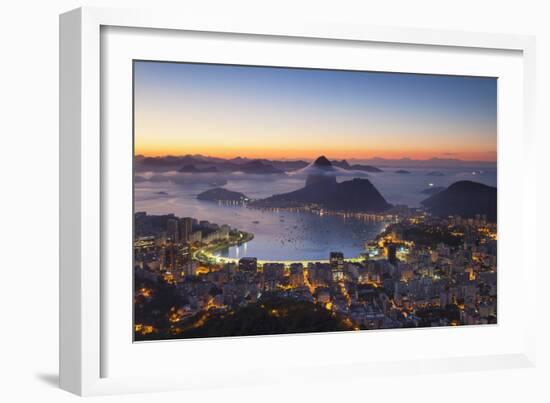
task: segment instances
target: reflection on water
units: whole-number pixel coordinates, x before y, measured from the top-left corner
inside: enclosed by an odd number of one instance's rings
[[[364,241],[375,237],[383,228],[384,224],[344,218],[337,216],[320,216],[309,213],[272,213],[266,212],[262,214],[263,221],[255,226],[260,227],[264,222],[269,229],[268,234],[263,230],[258,233],[253,230],[257,227],[252,227],[250,231],[256,234],[254,240],[239,247],[233,247],[221,252],[221,256],[230,257],[256,256],[261,259],[278,260],[299,260],[328,259],[329,252],[334,250],[341,251],[347,256],[357,256],[363,249]],[[281,215],[285,219],[284,223],[275,221]]]
[[[272,211],[266,211],[238,206],[225,206],[210,202],[196,200],[196,195],[213,186],[202,184],[177,185],[167,182],[140,182],[135,184],[135,211],[144,211],[150,214],[165,214],[172,213],[179,217],[188,216],[221,224],[225,224],[254,234],[254,240],[239,247],[233,247],[221,252],[222,256],[233,257],[253,256],[266,260],[300,260],[327,259],[330,251],[342,251],[345,256],[356,256],[363,251],[364,241],[371,239],[383,229],[384,224],[339,216],[320,216],[308,213]],[[417,205],[428,196],[420,192],[431,184],[435,186],[447,186],[459,180],[472,180],[496,187],[496,170],[460,169],[437,169],[445,176],[430,176],[426,174],[434,169],[407,169],[411,174],[396,174],[394,169],[387,168],[384,172],[370,174],[369,178],[389,203],[396,204],[405,204],[412,207]],[[251,198],[261,198],[297,189],[303,186],[303,179],[289,177],[253,178],[244,176],[236,180],[230,180],[224,188],[244,193]]]

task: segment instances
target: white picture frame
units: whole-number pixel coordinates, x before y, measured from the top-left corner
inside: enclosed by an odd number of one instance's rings
[[[104,136],[111,128],[103,97],[110,92],[111,81],[102,79],[102,74],[113,74],[111,70],[103,70],[106,44],[101,33],[110,27],[155,30],[159,32],[192,32],[195,37],[216,32],[223,42],[223,35],[243,35],[257,39],[313,40],[328,41],[335,48],[347,43],[358,44],[373,43],[439,49],[464,50],[481,55],[485,52],[514,52],[516,58],[510,63],[516,82],[518,70],[512,66],[521,67],[520,82],[510,83],[518,92],[521,111],[506,110],[515,120],[505,124],[520,130],[516,138],[510,129],[499,150],[499,170],[522,178],[521,191],[510,197],[520,208],[514,224],[520,244],[516,253],[523,254],[521,276],[536,278],[535,254],[529,254],[529,234],[535,234],[535,177],[514,173],[514,163],[521,162],[525,171],[534,170],[534,141],[533,124],[535,79],[534,68],[534,38],[529,36],[373,27],[331,23],[311,20],[298,25],[279,21],[235,19],[222,21],[141,10],[122,10],[95,8],[81,8],[61,15],[60,20],[60,383],[62,388],[80,395],[144,392],[229,385],[245,385],[266,382],[291,382],[299,376],[301,382],[310,377],[333,377],[338,375],[304,374],[307,365],[298,359],[277,363],[277,353],[270,358],[273,367],[260,371],[262,365],[246,367],[247,361],[236,362],[230,376],[208,373],[206,368],[197,365],[191,373],[184,363],[176,376],[177,365],[170,369],[171,376],[144,373],[140,376],[121,365],[116,372],[108,368],[107,361],[119,351],[127,351],[127,355],[118,357],[119,361],[131,361],[131,355],[147,356],[146,348],[154,354],[164,354],[162,346],[170,345],[171,351],[180,348],[173,342],[149,343],[135,351],[113,343],[107,328],[114,326],[108,318],[113,299],[104,281],[116,281],[105,270],[110,252],[104,231],[109,227],[105,212],[110,209],[109,195],[117,181],[110,173],[112,153],[125,145],[112,142],[113,135]],[[368,359],[359,353],[350,359],[338,359],[308,363],[318,368],[335,369],[343,376],[352,372],[357,376],[414,372],[433,372],[531,366],[535,363],[534,328],[535,292],[527,288],[519,294],[525,317],[511,325],[514,341],[508,350],[503,347],[486,354],[474,351],[469,355],[447,355],[440,352],[380,360]],[[238,360],[243,343],[256,355],[269,350],[304,348],[314,335],[234,338],[226,340],[191,341],[195,352],[201,345],[215,350],[217,356],[227,354],[227,359]],[[351,335],[322,335],[322,342],[354,346]],[[450,336],[448,332],[435,329],[421,335],[436,342]],[[412,331],[404,330],[383,337],[405,340]],[[501,328],[489,328],[483,338],[500,337]],[[453,337],[467,337],[473,329],[463,328]],[[109,225],[124,230],[124,221]],[[499,244],[499,263],[503,253]],[[107,95],[110,106],[116,104]],[[249,55],[247,61],[260,56]],[[166,42],[168,50],[173,37]],[[501,214],[499,209],[499,238]],[[117,46],[113,40],[108,46]]]

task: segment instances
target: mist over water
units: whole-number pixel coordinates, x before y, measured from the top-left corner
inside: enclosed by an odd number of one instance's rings
[[[354,257],[363,251],[365,241],[372,239],[384,228],[384,224],[334,216],[320,216],[308,213],[266,211],[238,206],[226,206],[211,202],[197,200],[196,195],[217,186],[211,184],[215,178],[206,176],[201,180],[197,180],[202,174],[188,174],[187,181],[185,175],[179,174],[177,183],[157,177],[154,181],[140,181],[135,183],[135,211],[144,211],[150,214],[174,214],[180,217],[187,216],[220,224],[225,224],[254,234],[254,239],[250,243],[223,251],[222,255],[232,257],[254,256],[264,260],[304,260],[327,259],[330,251],[342,251],[346,257]],[[431,186],[446,187],[457,181],[470,180],[492,186],[497,186],[496,168],[479,167],[457,168],[413,168],[385,167],[382,172],[361,174],[369,179],[389,203],[418,207],[421,201],[429,197],[421,191]],[[224,176],[226,189],[243,193],[252,199],[261,198],[298,189],[304,186],[304,178],[299,175],[252,175],[241,174]],[[339,182],[352,179],[347,175],[337,177]],[[395,173],[401,169],[411,172],[407,174]],[[444,175],[440,176],[427,175],[435,171]]]
[[[469,167],[467,168],[384,168],[384,172],[369,174],[369,179],[389,203],[396,204],[402,204],[412,207],[419,207],[421,202],[429,196],[420,192],[431,185],[435,187],[447,187],[456,181],[468,180],[481,183],[495,187],[497,186],[497,179],[496,168],[478,167]],[[401,169],[410,172],[410,174],[397,174],[396,171]],[[442,173],[444,176],[434,176],[429,174],[435,172]]]

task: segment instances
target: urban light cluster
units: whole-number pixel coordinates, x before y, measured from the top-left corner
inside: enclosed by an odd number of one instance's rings
[[[192,329],[198,329],[213,321],[223,321],[248,306],[262,306],[270,298],[281,298],[293,304],[310,304],[326,311],[343,329],[356,330],[497,323],[496,287],[497,283],[496,224],[490,223],[482,216],[466,219],[456,216],[439,219],[416,209],[408,209],[400,212],[375,240],[366,240],[361,256],[345,256],[339,251],[327,252],[327,259],[319,261],[297,261],[263,262],[252,256],[222,260],[214,256],[214,251],[250,241],[254,236],[231,227],[187,217],[179,218],[173,215],[151,216],[144,213],[136,213],[136,238],[134,244],[135,268],[136,339],[186,337]],[[289,309],[271,308],[266,314],[278,320],[284,320]]]

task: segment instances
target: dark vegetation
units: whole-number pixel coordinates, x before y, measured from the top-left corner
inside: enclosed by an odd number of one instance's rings
[[[446,244],[452,247],[456,247],[460,245],[465,241],[462,235],[457,235],[452,233],[447,228],[433,225],[423,224],[417,224],[417,225],[403,229],[403,240],[412,241],[418,246],[433,247],[437,246],[437,244],[442,243]]]
[[[350,325],[324,308],[309,302],[274,295],[264,294],[257,303],[238,308],[234,312],[224,313],[218,313],[212,312],[204,316],[199,315],[198,320],[204,321],[203,325],[195,327],[191,325],[183,326],[184,330],[178,333],[172,332],[167,328],[161,329],[155,334],[148,335],[143,338],[148,340],[157,339],[171,339],[240,336],[282,334],[313,332],[342,331],[352,330]],[[139,334],[135,340],[139,340]]]
[[[489,221],[496,222],[497,214],[497,188],[470,181],[460,181],[454,183],[444,190],[430,197],[422,202],[422,205],[428,209],[432,214],[443,217],[451,215],[459,215],[465,218],[471,218],[478,214],[485,214]]]

